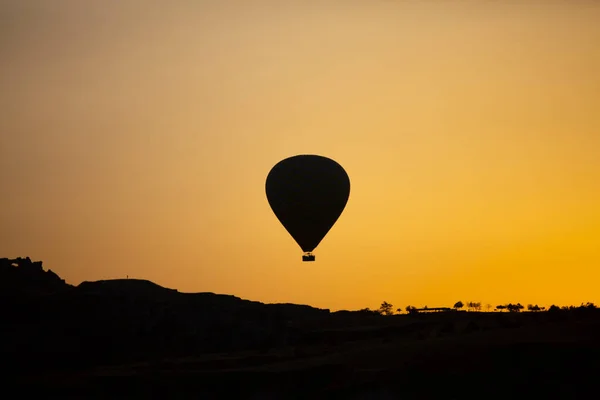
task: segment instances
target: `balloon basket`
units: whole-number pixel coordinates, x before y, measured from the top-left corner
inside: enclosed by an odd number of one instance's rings
[[[302,261],[305,262],[310,262],[315,261],[315,257],[314,255],[310,253],[307,253],[302,256]]]

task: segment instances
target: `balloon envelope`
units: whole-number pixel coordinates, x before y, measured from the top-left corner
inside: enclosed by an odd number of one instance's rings
[[[268,201],[275,215],[304,252],[309,253],[314,250],[337,221],[348,201],[350,190],[350,180],[345,170],[335,161],[325,157],[316,155],[297,155],[283,160],[276,164],[269,173],[266,180],[266,193]],[[314,256],[310,259],[304,258],[305,262],[314,260]]]

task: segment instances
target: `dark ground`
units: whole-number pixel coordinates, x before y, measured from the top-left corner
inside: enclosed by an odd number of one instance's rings
[[[365,312],[336,312],[289,304],[269,305],[211,293],[184,294],[141,280],[86,282],[76,287],[67,284],[54,274],[26,261],[0,259],[0,289],[3,305],[0,345],[7,391],[23,396],[35,394],[50,398],[166,398],[291,399],[295,398],[386,399],[498,399],[517,398],[600,399],[600,310],[585,307],[563,310],[511,313],[449,312],[415,315],[383,316]]]

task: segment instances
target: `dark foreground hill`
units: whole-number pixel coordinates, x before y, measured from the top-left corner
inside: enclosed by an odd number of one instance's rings
[[[0,293],[3,304],[0,349],[6,377],[24,390],[44,390],[46,397],[56,394],[81,398],[234,398],[274,399],[301,398],[387,399],[442,398],[501,398],[525,396],[539,398],[598,398],[597,374],[600,369],[600,316],[597,310],[588,308],[529,313],[497,313],[451,312],[417,315],[383,316],[368,312],[332,312],[307,306],[287,304],[265,304],[212,293],[180,293],[143,280],[115,280],[83,283],[73,287],[29,259],[0,259]]]

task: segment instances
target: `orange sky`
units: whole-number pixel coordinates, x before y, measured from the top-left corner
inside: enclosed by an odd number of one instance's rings
[[[159,1],[0,0],[0,226],[0,257],[30,256],[75,285],[84,280],[138,277],[187,292],[212,291],[267,302],[293,302],[333,309],[377,308],[384,299],[396,306],[448,306],[458,301],[576,304],[600,300],[600,99],[600,3],[591,1],[465,1],[271,0]],[[321,154],[335,159],[348,171],[352,186],[350,200],[341,218],[316,250],[316,263],[301,263],[302,252],[273,215],[263,189],[269,169],[282,158],[301,153]]]

